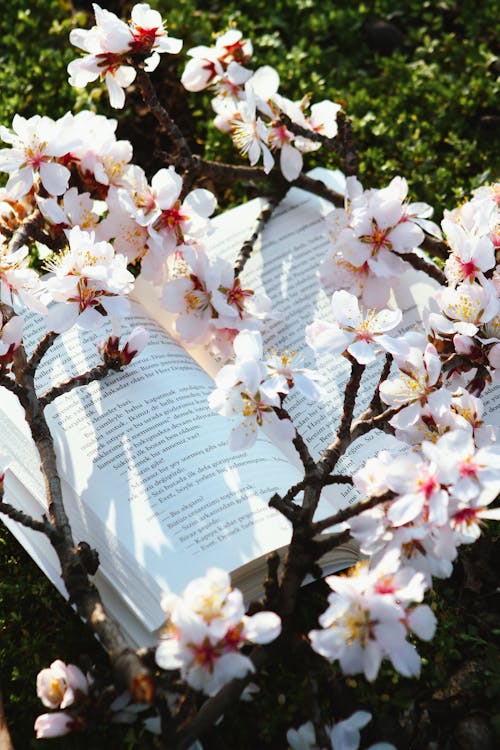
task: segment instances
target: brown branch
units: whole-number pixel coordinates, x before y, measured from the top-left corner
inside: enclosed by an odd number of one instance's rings
[[[27,364],[28,368],[34,373],[43,357],[53,344],[59,335],[58,333],[52,332],[48,332],[39,342],[33,352]]]
[[[73,390],[78,387],[84,386],[96,381],[103,380],[111,371],[120,371],[121,367],[121,363],[103,363],[80,375],[74,377],[65,382],[51,388],[46,393],[39,397],[39,402],[42,409],[44,408],[58,397]]]
[[[296,429],[296,434],[292,441],[304,467],[306,473],[314,472],[316,468],[316,464],[309,451],[308,447],[300,433]],[[274,411],[280,419],[288,419],[293,423],[288,411],[282,407],[273,407]]]
[[[5,515],[20,524],[26,527],[45,534],[49,539],[55,542],[60,540],[58,532],[52,525],[44,515],[43,517],[43,521],[39,521],[19,510],[8,503],[2,501],[2,494],[0,491],[0,513]]]
[[[185,159],[187,164],[192,163],[192,154],[188,144],[181,131],[175,122],[161,104],[157,96],[156,92],[149,76],[143,69],[137,68],[136,82],[138,86],[144,102],[158,122],[161,128],[173,142],[173,156]]]
[[[235,277],[239,276],[251,254],[254,248],[255,243],[262,232],[266,224],[270,219],[274,211],[286,194],[289,186],[284,181],[282,185],[275,196],[270,197],[258,216],[256,226],[253,233],[249,239],[244,242],[239,252],[234,265],[234,273]]]
[[[312,142],[319,143],[327,149],[340,155],[343,153],[343,143],[337,138],[339,137],[330,138],[317,131],[302,126],[292,120],[289,116],[282,112],[280,115],[280,119],[278,124],[284,124],[289,131],[296,135],[306,138]]]
[[[433,263],[425,260],[425,259],[416,253],[410,252],[408,253],[397,253],[398,256],[418,271],[422,271],[430,277],[435,279],[441,285],[445,287],[448,283],[444,272]]]
[[[105,610],[97,590],[89,579],[88,554],[84,554],[85,545],[75,546],[71,529],[64,505],[61,482],[58,472],[53,439],[44,416],[42,403],[37,397],[34,381],[34,373],[29,370],[24,346],[15,351],[13,366],[16,380],[20,387],[19,398],[25,412],[26,419],[41,460],[41,470],[44,478],[50,524],[57,531],[58,539],[53,545],[61,566],[61,574],[71,601],[75,604],[79,615],[88,622],[108,653],[118,683],[129,689],[135,702],[151,702],[154,690],[151,675],[135,652],[130,648],[117,623]]]
[[[354,140],[351,121],[342,110],[337,113],[338,137],[341,141],[343,146],[343,151],[344,171],[347,176],[357,174],[359,164],[359,160],[354,149]]]
[[[393,491],[388,491],[381,495],[372,497],[342,509],[335,513],[313,524],[313,530],[315,534],[319,534],[329,527],[342,523],[359,514],[376,506],[389,501],[397,495]]]
[[[327,200],[337,207],[344,207],[344,198],[343,196],[327,187],[321,180],[314,179],[302,173],[292,184],[296,187],[303,189]]]
[[[352,441],[350,432],[355,404],[365,366],[360,364],[349,355],[347,357],[351,363],[351,374],[348,383],[346,384],[343,411],[340,423],[335,440],[326,448],[318,464],[318,469],[322,475],[330,474],[340,457],[345,451]]]
[[[12,253],[18,250],[23,246],[29,244],[30,241],[37,239],[44,223],[44,219],[38,207],[36,207],[19,225],[12,235],[8,245],[8,253]]]
[[[442,260],[446,260],[449,256],[450,251],[448,246],[445,242],[434,237],[426,234],[423,243],[421,244],[421,248],[427,251],[431,257],[437,257]]]
[[[19,398],[22,392],[22,388],[13,380],[6,374],[0,372],[0,386],[2,386],[14,394]]]
[[[270,498],[268,504],[269,506],[276,509],[290,521],[294,525],[301,516],[299,507],[276,493]]]
[[[347,484],[352,485],[353,483],[352,477],[344,475],[340,475],[329,475],[324,477],[321,481],[321,485],[324,486],[336,484]]]
[[[387,352],[385,356],[385,361],[378,380],[374,394],[365,413],[367,415],[373,413],[379,413],[382,408],[382,404],[379,391],[381,383],[385,381],[389,377],[393,360],[393,355]]]
[[[392,427],[388,424],[390,419],[393,417],[409,404],[405,403],[396,407],[391,408],[373,417],[366,419],[364,418],[364,414],[356,421],[351,430],[351,442],[374,429],[378,429],[389,432],[389,434],[393,434]]]
[[[344,544],[352,539],[349,531],[347,529],[346,531],[328,535],[322,534],[321,538],[317,539],[315,542],[316,555],[318,559],[335,549],[341,545]]]

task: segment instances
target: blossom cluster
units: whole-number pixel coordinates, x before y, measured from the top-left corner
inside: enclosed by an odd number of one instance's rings
[[[252,447],[256,439],[259,427],[263,427],[270,436],[279,441],[291,441],[295,435],[295,429],[289,418],[280,418],[276,412],[277,408],[281,406],[281,400],[294,385],[309,399],[318,399],[320,391],[316,382],[318,374],[308,369],[295,367],[293,363],[294,353],[286,352],[275,354],[265,360],[260,333],[244,329],[234,340],[234,361],[220,369],[215,379],[216,389],[209,395],[209,404],[211,408],[235,422],[230,435],[229,445],[234,451]]]
[[[500,183],[476,189],[471,199],[452,211],[446,211],[441,225],[451,252],[443,268],[449,285],[436,295],[435,304],[428,316],[426,323],[432,340],[440,351],[447,375],[453,382],[465,385],[472,393],[480,394],[489,381],[499,382],[500,376]]]
[[[213,348],[227,356],[233,339],[242,328],[259,328],[271,307],[268,299],[242,287],[228,262],[208,256],[204,240],[209,231],[209,220],[217,201],[209,190],[195,188],[181,200],[182,178],[173,167],[161,168],[148,180],[143,169],[132,162],[133,155],[131,142],[115,138],[117,122],[86,110],[74,115],[68,113],[57,121],[37,115],[28,119],[15,115],[11,130],[1,127],[0,136],[10,147],[0,151],[0,168],[9,173],[7,184],[0,194],[0,298],[20,311],[23,305],[46,317],[47,329],[60,333],[74,325],[94,330],[110,319],[115,336],[129,309],[127,298],[136,282],[129,268],[133,267],[160,289],[165,308],[176,315],[176,328],[181,338],[192,344],[213,343]],[[37,247],[49,273],[41,279],[29,265],[30,258],[27,246],[11,252],[7,243],[19,219],[27,221],[38,210],[43,222]],[[5,347],[10,346],[14,321],[1,333]]]
[[[246,616],[241,591],[231,588],[229,575],[223,570],[209,567],[205,576],[191,581],[181,596],[171,593],[163,597],[162,606],[167,615],[167,627],[156,650],[156,663],[165,670],[180,670],[181,676],[190,686],[212,696],[225,684],[234,678],[240,678],[255,670],[252,661],[240,651],[248,643],[263,644],[271,642],[281,633],[281,619],[273,612],[260,612],[252,616]]]
[[[285,114],[293,123],[303,129],[332,139],[337,133],[337,114],[341,108],[339,104],[325,100],[312,105],[308,114],[309,102],[307,97],[299,102],[293,102],[278,92],[280,82],[278,72],[268,65],[253,71],[245,66],[250,62],[253,50],[251,41],[243,38],[241,31],[231,29],[218,37],[213,47],[198,46],[187,51],[191,59],[186,66],[181,81],[187,90],[197,92],[210,87],[214,92],[212,105],[216,115],[214,123],[221,131],[229,133],[234,143],[243,155],[247,155],[251,165],[256,165],[262,156],[265,173],[269,172],[274,166],[273,152],[280,151],[280,168],[286,180],[293,181],[298,177],[303,167],[303,154],[320,148],[321,143],[293,133],[281,119]]]
[[[368,711],[356,711],[348,718],[337,722],[332,726],[326,726],[325,731],[330,742],[331,750],[358,750],[360,741],[360,732],[370,721],[372,717]],[[319,750],[314,725],[309,721],[296,729],[290,729],[287,733],[287,740],[292,750]],[[378,742],[367,750],[395,750],[394,745],[384,742]]]
[[[421,246],[425,236],[424,232],[440,235],[439,227],[427,218],[433,214],[432,207],[424,203],[411,203],[407,202],[408,184],[404,177],[396,177],[383,189],[364,189],[357,177],[347,177],[346,183],[345,207],[332,210],[327,219],[332,243],[321,264],[320,273],[323,284],[334,290],[347,290],[356,295],[369,308],[380,308],[387,302],[392,282],[406,270],[407,266],[400,256]]]
[[[143,59],[145,70],[151,72],[157,68],[162,53],[175,54],[179,53],[182,47],[182,40],[171,37],[166,32],[164,23],[159,12],[151,9],[148,3],[137,4],[132,8],[130,23],[124,22],[111,12],[94,3],[93,7],[95,15],[96,25],[89,30],[73,29],[70,35],[70,42],[88,54],[69,63],[68,68],[70,85],[81,88],[100,78],[104,80],[109,94],[111,106],[115,108],[123,108],[125,100],[124,89],[132,84],[136,76],[136,68],[131,64],[133,55],[138,59]]]

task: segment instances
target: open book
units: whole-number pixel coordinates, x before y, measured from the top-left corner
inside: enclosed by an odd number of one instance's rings
[[[216,565],[231,571],[234,585],[241,587],[247,601],[260,593],[267,554],[290,543],[290,524],[267,504],[274,492],[282,493],[302,478],[293,445],[276,445],[262,433],[251,451],[235,453],[228,448],[229,422],[209,409],[207,400],[218,364],[201,350],[188,352],[171,337],[172,319],[162,312],[151,287],[139,284],[130,325],[143,325],[151,332],[148,346],[123,372],[57,398],[45,411],[55,441],[66,504],[76,542],[84,540],[97,549],[101,563],[95,580],[111,613],[118,619],[132,644],[150,644],[165,618],[159,604],[162,590],[180,592],[191,579],[204,574],[207,566]],[[246,286],[267,293],[278,315],[265,334],[265,347],[303,351],[308,366],[322,368],[326,399],[310,404],[299,394],[288,397],[286,405],[315,458],[333,440],[341,411],[349,364],[341,357],[315,357],[304,343],[304,327],[316,316],[328,316],[330,294],[321,287],[316,270],[330,242],[323,216],[332,209],[329,202],[292,188],[264,230],[262,241],[241,275]],[[5,483],[7,500],[38,519],[45,510],[44,488],[37,456],[19,407],[11,393],[0,392],[0,451],[13,459]],[[97,364],[96,337],[75,328],[61,336],[42,361],[37,377],[40,392]],[[264,201],[257,198],[216,218],[209,246],[232,262],[243,242],[251,236]],[[404,312],[403,329],[409,329],[435,285],[424,275],[410,270],[395,295]],[[8,520],[4,521],[64,594],[57,558],[44,536]],[[394,441],[383,433],[372,433],[354,445],[336,470],[349,473],[368,455]],[[355,499],[355,492],[346,485],[327,487],[316,517],[327,516]],[[325,573],[347,567],[358,558],[354,543],[335,549],[323,563]],[[378,364],[366,371],[362,390],[368,400],[381,369]],[[342,174],[316,170],[313,174],[342,192]],[[42,334],[34,325],[27,330],[26,343],[29,351]]]

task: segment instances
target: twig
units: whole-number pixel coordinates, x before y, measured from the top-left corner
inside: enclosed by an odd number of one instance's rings
[[[75,389],[75,388],[90,384],[90,383],[104,379],[111,371],[120,371],[122,365],[118,362],[115,364],[111,363],[103,363],[80,375],[74,377],[65,382],[51,388],[46,393],[39,397],[39,402],[42,409],[43,409],[58,397]]]
[[[431,257],[437,257],[442,260],[446,260],[449,256],[450,253],[448,245],[443,241],[426,234],[423,242],[420,246],[427,251]]]
[[[327,200],[337,207],[344,207],[344,197],[340,194],[330,189],[320,180],[314,179],[302,173],[293,183],[293,185],[312,193]]]
[[[19,510],[13,506],[1,500],[2,494],[0,491],[0,512],[15,521],[26,527],[45,534],[51,541],[56,542],[60,540],[59,534],[46,517],[43,517],[44,521],[39,521]]]
[[[316,465],[309,451],[308,447],[300,433],[296,429],[296,434],[292,441],[307,474],[315,471]],[[274,411],[280,419],[287,419],[293,422],[287,410],[282,407],[273,407]]]
[[[38,207],[36,207],[19,225],[13,234],[9,242],[8,249],[8,253],[13,253],[22,247],[38,237],[44,222],[44,219]]]
[[[360,364],[353,358],[348,355],[351,365],[351,374],[348,383],[346,384],[343,411],[340,423],[335,440],[326,448],[318,464],[318,469],[323,475],[330,474],[340,457],[345,451],[352,440],[350,432],[355,404],[365,366]]]
[[[387,352],[385,356],[385,361],[382,369],[379,378],[374,394],[366,411],[366,417],[370,413],[379,413],[382,408],[382,403],[380,397],[380,385],[389,377],[393,359],[393,355]]]
[[[106,611],[97,590],[88,577],[87,555],[83,555],[84,545],[75,546],[69,521],[64,506],[61,482],[58,471],[53,439],[43,413],[43,407],[37,396],[34,381],[35,373],[29,369],[25,351],[23,345],[14,352],[13,369],[19,388],[19,400],[24,409],[27,423],[41,460],[41,469],[45,482],[49,522],[56,531],[59,538],[52,544],[61,565],[61,573],[71,601],[75,603],[79,615],[88,622],[108,653],[118,683],[129,689],[135,702],[151,702],[154,691],[152,677],[135,652],[130,648],[117,623]]]
[[[389,435],[393,433],[392,429],[389,424],[389,420],[393,417],[409,404],[405,403],[398,406],[387,409],[383,412],[367,419],[364,418],[364,414],[356,421],[351,430],[351,440],[353,441],[374,429],[389,431]]]
[[[22,392],[22,388],[18,383],[13,380],[6,374],[0,372],[0,386],[2,386],[14,394],[19,398],[20,398]]]
[[[290,521],[294,525],[301,516],[300,512],[300,508],[276,493],[268,501],[269,506],[276,509]]]
[[[258,216],[256,226],[253,233],[249,239],[244,242],[237,256],[234,267],[234,273],[235,277],[239,276],[252,252],[256,241],[263,230],[265,225],[271,217],[274,211],[287,193],[289,186],[284,181],[282,185],[275,196],[270,197]]]
[[[353,483],[352,477],[345,475],[340,475],[328,475],[321,479],[321,485],[326,486],[326,485],[341,484],[347,484],[352,485]]]
[[[178,126],[161,104],[148,74],[142,68],[137,68],[136,82],[142,95],[143,100],[159,123],[161,128],[173,142],[173,153],[174,157],[180,156],[189,162],[192,160],[192,154],[187,142]]]
[[[388,491],[382,495],[372,497],[367,500],[364,500],[340,510],[334,514],[314,523],[312,528],[315,534],[318,534],[330,527],[344,522],[364,511],[372,508],[383,503],[387,502],[395,497],[395,492]]]
[[[56,340],[59,334],[54,332],[48,332],[39,342],[33,352],[28,362],[28,368],[34,373],[43,357]]]
[[[397,255],[418,271],[422,271],[430,277],[435,279],[440,285],[444,286],[448,283],[444,272],[433,263],[427,261],[419,255],[410,251],[409,253],[398,253]]]
[[[284,124],[288,130],[292,132],[294,135],[298,135],[316,143],[319,143],[327,149],[341,155],[343,152],[343,145],[337,137],[330,138],[317,131],[302,126],[295,122],[287,115],[284,112],[280,114],[280,123]]]

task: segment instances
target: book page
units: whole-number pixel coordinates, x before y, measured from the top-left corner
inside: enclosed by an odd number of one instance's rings
[[[300,477],[280,451],[262,435],[251,452],[232,453],[228,446],[229,422],[209,409],[207,399],[214,383],[181,347],[135,305],[129,325],[143,324],[150,331],[150,341],[144,352],[123,371],[59,397],[44,410],[55,441],[70,517],[78,527],[79,534],[97,547],[107,573],[121,593],[146,617],[151,628],[159,625],[163,617],[159,606],[160,590],[181,590],[193,576],[203,575],[207,566],[216,564],[231,570],[290,541],[289,523],[266,503],[274,492],[283,492]],[[97,364],[96,335],[73,329],[59,339],[45,357],[36,380],[40,392]],[[14,470],[24,483],[38,488],[37,497],[43,498],[43,487],[36,457],[24,460],[13,451]],[[2,394],[2,408],[16,425],[22,417]],[[36,340],[35,331],[28,330],[28,339]],[[141,589],[140,575],[148,584]]]

